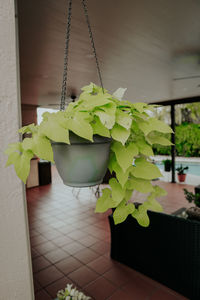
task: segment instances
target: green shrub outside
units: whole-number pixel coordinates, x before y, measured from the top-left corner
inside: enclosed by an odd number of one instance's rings
[[[175,129],[176,131],[176,139],[175,143],[176,147],[176,155],[178,156],[193,157],[199,157],[200,155],[200,124],[192,124],[184,123],[180,125],[177,125]],[[171,152],[170,147],[163,146],[159,145],[155,145],[153,148],[155,156],[156,155],[170,155]],[[170,137],[169,133],[165,136],[170,139]]]

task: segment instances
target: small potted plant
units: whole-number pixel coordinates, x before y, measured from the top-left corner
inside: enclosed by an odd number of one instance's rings
[[[186,212],[188,216],[189,219],[200,220],[200,194],[195,192],[195,194],[191,192],[190,192],[186,189],[184,189],[185,198],[187,199],[189,203],[194,203],[195,205],[195,207],[191,207],[186,210]]]
[[[184,173],[184,171],[189,169],[189,167],[188,166],[184,167],[183,167],[181,163],[180,167],[176,168],[177,173],[179,182],[185,182],[186,177],[186,173]]]
[[[167,159],[162,161],[164,165],[164,171],[166,172],[170,172],[171,170],[171,160]]]
[[[200,208],[200,194],[198,193],[194,193],[190,192],[186,189],[184,189],[184,192],[186,200],[190,203],[194,203],[195,205],[196,206]]]
[[[172,144],[160,133],[171,133],[172,129],[165,123],[153,117],[148,113],[155,107],[146,103],[139,103],[121,100],[125,89],[119,88],[113,95],[92,83],[82,88],[82,93],[77,101],[69,104],[65,110],[54,113],[43,113],[43,120],[40,125],[31,124],[20,129],[20,134],[31,133],[32,137],[27,137],[21,142],[9,145],[6,151],[8,157],[7,166],[13,164],[18,177],[25,183],[30,170],[30,159],[35,155],[42,159],[55,162],[59,173],[65,184],[73,186],[90,186],[98,184],[102,181],[108,167],[110,172],[115,174],[115,178],[109,179],[109,188],[103,189],[102,195],[97,201],[96,212],[102,213],[111,208],[115,209],[113,216],[115,224],[121,223],[130,215],[137,220],[140,225],[148,227],[149,221],[147,213],[148,209],[159,211],[163,209],[155,199],[165,193],[159,186],[152,185],[150,181],[162,176],[157,166],[153,164],[151,158],[154,154],[152,149],[153,144],[170,145]],[[130,200],[134,189],[135,190],[148,195],[146,200],[138,209]]]

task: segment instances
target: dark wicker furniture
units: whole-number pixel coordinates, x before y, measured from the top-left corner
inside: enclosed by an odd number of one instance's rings
[[[153,212],[149,212],[150,222],[150,226],[146,228],[139,226],[135,219],[129,216],[125,222],[114,226],[113,217],[109,216],[111,232],[111,257],[116,260],[127,265],[132,268],[150,277],[187,297],[191,300],[200,300],[200,222],[181,218],[176,216]]]

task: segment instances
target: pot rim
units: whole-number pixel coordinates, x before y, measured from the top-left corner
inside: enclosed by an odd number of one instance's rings
[[[51,144],[54,145],[64,145],[68,146],[79,145],[86,146],[90,145],[103,144],[107,144],[111,142],[111,141],[94,142],[83,143],[73,142],[69,144],[61,142],[57,142],[51,141]]]
[[[70,144],[69,144],[62,142],[56,142],[51,140],[51,144],[54,145],[54,144],[59,145],[69,145],[67,146],[76,145],[87,145],[104,144],[111,143],[112,139],[112,138],[105,137],[98,135],[93,135],[93,139],[94,141],[92,142],[77,135],[71,132],[70,132],[69,136]]]

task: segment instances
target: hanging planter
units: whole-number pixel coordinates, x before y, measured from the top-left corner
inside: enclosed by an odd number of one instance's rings
[[[77,187],[92,186],[100,184],[102,181],[107,169],[110,149],[111,139],[103,137],[96,135],[93,138],[94,142],[91,142],[76,135],[72,133],[70,135],[70,146],[64,143],[60,143],[52,142],[52,146],[54,154],[54,159],[59,174],[62,179],[64,184],[70,186]]]
[[[29,133],[32,137],[27,137],[21,142],[10,144],[5,152],[8,156],[7,166],[13,164],[18,176],[25,184],[30,170],[30,161],[35,155],[40,158],[51,162],[55,162],[59,173],[66,185],[83,187],[101,183],[108,167],[111,174],[115,172],[115,178],[109,179],[109,188],[103,189],[102,195],[97,201],[96,212],[104,212],[114,207],[113,217],[115,224],[121,223],[130,215],[136,219],[141,226],[148,226],[149,222],[147,210],[161,211],[162,209],[156,198],[165,194],[164,190],[157,186],[151,184],[151,180],[162,176],[157,166],[152,164],[153,144],[158,144],[166,146],[172,143],[159,133],[172,133],[171,127],[147,113],[154,108],[146,103],[138,103],[121,100],[126,89],[119,88],[113,95],[103,88],[102,80],[87,11],[85,0],[81,1],[83,6],[96,63],[101,87],[91,83],[83,88],[78,100],[71,103],[65,108],[67,81],[67,72],[68,52],[71,18],[71,8],[72,0],[69,0],[67,29],[62,90],[61,96],[60,111],[53,113],[46,112],[40,125],[31,124],[20,129],[20,134]],[[133,189],[147,195],[146,201],[138,208],[130,201]]]

